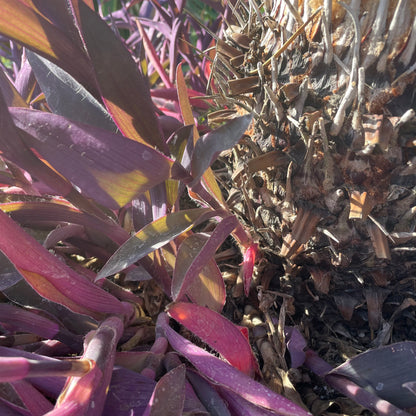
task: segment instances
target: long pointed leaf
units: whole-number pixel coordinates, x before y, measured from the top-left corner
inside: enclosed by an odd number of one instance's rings
[[[4,213],[0,209],[0,248],[6,255],[32,287],[42,296],[55,302],[59,303],[76,312],[98,317],[103,313],[126,313],[125,306],[114,297],[76,273],[38,243],[34,238],[27,234]],[[73,290],[75,286],[78,290]]]
[[[284,397],[277,394],[267,388],[218,358],[212,355],[188,341],[172,329],[167,322],[161,319],[159,321],[172,347],[190,361],[202,374],[213,382],[222,386],[236,393],[253,404],[275,411],[277,414],[285,416],[311,416],[308,412]]]
[[[180,303],[171,304],[168,309],[168,314],[200,338],[212,348],[218,352],[233,366],[252,378],[258,369],[255,359],[247,339],[242,334],[239,329],[228,320],[221,315],[207,308],[190,303]],[[232,338],[232,343],[229,342]]]
[[[161,138],[155,113],[148,86],[145,78],[139,71],[131,55],[103,20],[80,0],[71,0],[76,16],[77,21],[94,68],[102,98],[109,112],[122,133],[127,137],[142,143],[146,143],[165,151],[166,145]]]
[[[102,278],[118,272],[126,268],[141,258],[157,249],[161,247],[179,235],[193,227],[198,219],[204,214],[210,212],[210,209],[198,209],[185,210],[175,213],[169,214],[147,225],[138,232],[119,248],[113,255],[99,273],[96,278]]]
[[[209,238],[195,257],[189,267],[185,268],[175,267],[172,279],[172,296],[173,300],[180,300],[184,295],[192,284],[194,280],[202,270],[207,263],[212,259],[217,250],[226,238],[237,226],[238,222],[235,216],[229,216],[221,221],[214,230]]]
[[[174,162],[149,146],[138,143],[116,134],[88,125],[77,123],[60,116],[40,111],[14,108],[9,109],[16,125],[27,133],[24,137],[28,145],[33,148],[51,165],[65,177],[80,188],[90,197],[109,208],[116,209],[128,203],[136,196],[170,177]]]
[[[47,18],[41,15],[39,11],[31,3],[30,7],[22,2],[18,1],[0,0],[0,9],[3,11],[0,14],[0,33],[26,46],[30,49],[50,60],[70,73],[79,81],[90,88],[90,90],[95,88],[94,83],[89,75],[91,66],[84,52],[79,46],[79,44],[67,36],[68,25],[62,29],[50,22],[54,15],[50,15]],[[62,12],[62,6],[66,3],[62,0],[55,0],[57,4],[55,8],[49,7],[49,13]],[[64,17],[55,16],[55,21],[62,25],[64,20],[67,21]]]
[[[114,132],[118,129],[103,106],[94,98],[92,94],[70,75],[65,71],[56,65],[42,57],[30,51],[27,51],[27,57],[42,91],[45,95],[48,105],[53,113],[64,116],[72,120],[102,128]]]
[[[179,102],[183,119],[186,125],[193,125],[193,134],[194,146],[199,138],[199,133],[194,121],[192,110],[188,95],[188,92],[182,70],[182,64],[179,64],[177,68],[176,79],[178,95]],[[207,187],[219,203],[223,206],[225,205],[221,190],[220,189],[212,171],[209,165],[203,173],[203,179]]]
[[[192,280],[186,290],[186,295],[191,299],[193,303],[207,307],[217,312],[221,312],[225,303],[226,293],[224,281],[221,273],[214,259],[215,258],[211,258],[198,274],[194,275]],[[187,270],[200,252],[210,236],[199,234],[190,234],[181,244],[177,253],[176,258],[170,253],[165,253],[165,257],[174,270],[175,275],[185,275]]]
[[[184,364],[183,364],[170,371],[161,378],[156,385],[154,391],[147,407],[142,416],[180,416],[183,414],[183,410],[185,398],[185,378],[186,368]]]
[[[251,113],[232,120],[226,124],[200,138],[196,143],[192,160],[192,175],[194,179],[193,183],[195,184],[204,173],[211,165],[221,152],[230,148],[237,144],[253,119]]]

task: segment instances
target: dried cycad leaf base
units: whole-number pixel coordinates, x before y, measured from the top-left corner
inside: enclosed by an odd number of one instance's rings
[[[264,1],[261,6],[255,1],[237,1],[234,16],[217,47],[211,86],[219,107],[226,105],[227,109],[210,115],[211,123],[221,122],[235,113],[253,112],[254,121],[244,140],[223,158],[229,169],[231,186],[228,190],[228,202],[259,241],[263,256],[258,267],[258,284],[265,290],[270,289],[295,297],[295,314],[308,331],[308,307],[318,312],[320,323],[314,322],[314,331],[322,331],[317,347],[328,342],[328,336],[348,336],[357,346],[382,345],[392,340],[394,324],[406,326],[406,319],[415,319],[414,312],[406,316],[400,306],[409,298],[414,298],[416,198],[416,120],[413,108],[416,103],[416,47],[415,1],[300,1],[297,8],[289,7],[292,1]],[[410,328],[405,330],[411,340],[416,334]]]

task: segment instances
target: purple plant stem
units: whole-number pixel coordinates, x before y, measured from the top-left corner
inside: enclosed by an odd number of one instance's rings
[[[410,414],[398,408],[389,402],[382,399],[359,386],[345,377],[343,377],[327,374],[333,369],[332,366],[319,357],[313,350],[306,350],[306,359],[304,365],[320,377],[324,378],[327,383],[341,393],[350,398],[355,402],[374,412],[380,416],[411,416]]]

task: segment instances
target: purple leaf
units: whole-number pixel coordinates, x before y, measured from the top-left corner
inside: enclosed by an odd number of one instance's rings
[[[53,409],[52,403],[47,399],[35,388],[28,382],[24,380],[20,380],[12,383],[14,389],[27,408],[30,412],[32,416],[41,416]]]
[[[69,377],[62,393],[58,399],[55,409],[50,415],[59,415],[61,410],[72,409],[74,415],[83,414],[87,414],[93,416],[97,416],[101,415],[105,404],[107,391],[111,380],[117,344],[123,332],[124,326],[122,321],[117,317],[113,316],[102,322],[96,331],[92,331],[87,335],[86,340],[85,350],[81,358],[88,360],[93,363],[92,369],[85,375],[81,377]]]
[[[196,142],[192,160],[192,175],[194,179],[192,184],[196,184],[205,172],[211,165],[221,152],[230,148],[237,144],[248,127],[252,119],[252,114],[248,114],[241,117],[235,118],[228,123],[209,133],[203,136]]]
[[[224,387],[239,395],[246,400],[254,404],[276,412],[281,415],[286,416],[308,416],[311,414],[306,411],[286,398],[275,393],[263,385],[255,381],[228,364],[193,344],[181,336],[168,326],[167,320],[160,319],[158,322],[162,327],[172,347],[190,361],[194,366],[198,370],[214,383]]]
[[[92,94],[70,75],[61,68],[31,51],[27,51],[27,56],[36,78],[49,106],[53,113],[66,117],[72,120],[102,128],[113,132],[117,132],[117,127],[106,110],[95,98]]]
[[[124,243],[129,237],[129,233],[119,225],[109,219],[105,220],[98,218],[95,216],[81,211],[68,202],[61,198],[44,196],[40,197],[28,195],[19,195],[7,194],[7,202],[0,202],[0,208],[23,226],[32,227],[36,228],[37,226],[55,228],[59,225],[70,223],[84,226],[95,234],[102,233],[118,244]]]
[[[388,401],[397,406],[403,408],[411,408],[416,406],[416,396],[402,385],[408,382],[414,382],[416,379],[416,342],[408,341],[393,344],[364,352],[347,361],[343,364],[330,371],[327,375],[343,376],[383,399]]]
[[[71,0],[75,19],[82,35],[85,48],[90,56],[103,101],[117,126],[125,136],[142,143],[148,143],[153,147],[157,147],[162,151],[166,149],[166,145],[161,138],[156,117],[147,82],[144,76],[139,72],[138,68],[131,55],[111,29],[100,17],[84,4],[83,0]]]
[[[230,409],[234,415],[243,416],[275,416],[277,412],[269,410],[256,406],[250,402],[243,399],[237,394],[225,388],[220,387],[219,390],[221,395],[227,403]]]
[[[214,349],[234,367],[251,377],[259,370],[250,346],[247,340],[237,327],[221,315],[207,308],[190,303],[183,303],[179,302],[170,305],[166,313],[196,335],[204,342]],[[232,338],[233,342],[229,343]]]
[[[125,137],[94,127],[69,120],[61,116],[39,111],[11,107],[10,111],[16,125],[28,134],[24,136],[26,144],[32,148],[65,177],[98,202],[112,209],[116,209],[128,203],[138,195],[169,178],[174,162],[150,147],[130,140]]]
[[[3,327],[11,332],[28,332],[36,334],[44,338],[54,338],[59,331],[59,325],[56,323],[40,315],[30,311],[28,311],[10,304],[0,303],[0,321]]]
[[[135,372],[122,368],[115,368],[113,372],[109,389],[103,412],[103,415],[132,416],[142,416],[150,399],[156,383],[152,380]]]
[[[222,275],[214,258],[210,258],[199,274],[195,274],[186,291],[186,295],[191,299],[193,303],[205,306],[220,313],[225,303],[226,293],[224,281]],[[176,255],[175,263],[171,264],[174,269],[174,274],[177,276],[184,275],[201,250],[208,240],[209,236],[197,233],[198,234],[191,234],[183,240]]]
[[[393,415],[398,416],[410,416],[410,414],[400,409],[391,403],[366,390],[347,378],[340,376],[327,374],[332,370],[332,367],[318,356],[313,350],[307,350],[305,363],[304,365],[320,377],[324,377],[326,382],[331,386],[360,405],[374,412],[380,416],[389,416]]]
[[[183,410],[185,398],[185,378],[186,368],[184,363],[168,372],[160,379],[156,385],[143,416],[180,416],[183,414]]]
[[[215,416],[231,416],[228,407],[224,401],[218,393],[210,383],[197,373],[191,370],[187,370],[187,377],[190,381],[192,385],[195,392],[202,403],[208,411],[210,415]]]
[[[227,237],[237,226],[238,222],[235,216],[230,216],[223,219],[216,227],[209,238],[198,253],[195,256],[191,264],[185,269],[179,268],[179,262],[175,267],[172,279],[172,300],[181,300],[182,296],[183,297],[195,278],[209,261],[214,257],[216,251]]]
[[[303,364],[305,360],[306,356],[304,350],[307,345],[305,340],[298,330],[293,327],[285,327],[285,334],[287,341],[287,348],[290,354],[291,360],[291,368],[297,368]]]
[[[126,268],[141,258],[161,247],[184,232],[192,228],[198,220],[205,214],[212,212],[208,209],[201,209],[196,209],[184,210],[167,215],[154,221],[143,228],[132,237],[117,250],[98,274],[96,278],[102,278],[118,272]]]
[[[62,328],[55,338],[60,340],[70,346],[77,352],[82,344],[79,337],[73,334],[86,334],[96,322],[94,320],[84,315],[75,314],[63,306],[49,301],[42,297],[26,282],[22,276],[4,254],[0,250],[0,289],[5,296],[12,301],[22,306],[27,306],[45,311],[51,316],[61,321],[66,329]],[[67,333],[72,330],[75,333]]]

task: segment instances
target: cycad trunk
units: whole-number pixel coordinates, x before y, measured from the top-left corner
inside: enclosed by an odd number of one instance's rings
[[[214,67],[213,93],[217,94],[219,105],[227,105],[228,109],[212,114],[209,121],[220,122],[235,112],[252,112],[255,117],[254,125],[237,148],[223,158],[230,171],[229,202],[259,241],[264,260],[260,262],[257,284],[261,285],[260,304],[266,313],[274,313],[273,299],[290,313],[295,323],[302,326],[314,348],[325,347],[332,362],[350,355],[354,351],[412,336],[401,313],[408,305],[406,299],[414,294],[416,187],[416,120],[415,116],[416,38],[415,1],[349,1],[345,3],[326,1],[265,1],[260,10],[257,1],[236,2],[235,18],[218,44]],[[261,303],[268,289],[273,291],[272,302]],[[286,314],[281,311],[277,327],[281,329]],[[338,340],[339,336],[350,343],[348,347]]]

